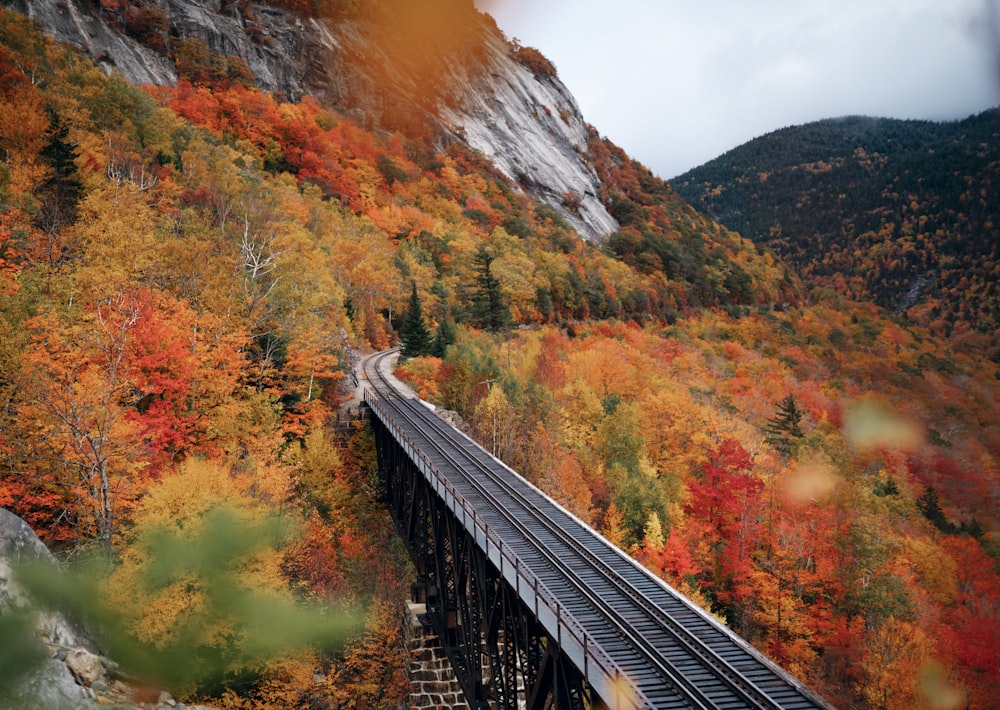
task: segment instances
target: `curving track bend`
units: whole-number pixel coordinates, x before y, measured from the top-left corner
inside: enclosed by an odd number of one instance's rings
[[[661,708],[757,708],[801,710],[830,707],[820,698],[689,601],[608,543],[605,539],[460,432],[454,429],[392,377],[388,368],[397,351],[388,351],[369,357],[361,367],[370,387],[365,395],[378,417],[403,434],[464,506],[474,510],[479,523],[521,568],[555,599],[555,618],[569,621],[607,673],[622,674],[629,679],[631,706]]]

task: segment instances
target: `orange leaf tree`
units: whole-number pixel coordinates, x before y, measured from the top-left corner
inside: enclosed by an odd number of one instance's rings
[[[145,487],[138,482],[146,465],[139,427],[129,414],[135,391],[126,375],[125,360],[129,351],[131,334],[140,319],[141,307],[134,297],[122,296],[99,304],[81,314],[77,323],[67,323],[49,311],[29,321],[33,345],[24,356],[20,382],[21,414],[25,426],[24,439],[32,444],[27,460],[35,475],[50,476],[60,491],[62,511],[53,511],[53,517],[69,516],[79,534],[91,536],[109,546],[125,514]]]

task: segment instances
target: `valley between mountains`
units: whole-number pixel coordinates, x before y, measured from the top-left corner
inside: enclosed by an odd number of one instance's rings
[[[997,333],[997,112],[950,124],[905,124],[857,117],[771,133],[667,184],[589,125],[543,52],[512,41],[467,0],[297,1],[3,0],[0,28],[0,506],[24,519],[63,563],[74,582],[24,577],[25,589],[46,600],[54,589],[79,591],[62,600],[99,626],[98,645],[138,687],[163,689],[180,702],[232,709],[401,707],[410,693],[401,609],[415,574],[383,505],[371,431],[337,417],[359,355],[399,344],[406,355],[396,374],[433,404],[454,411],[469,433],[529,480],[840,708],[989,708],[1000,690],[1000,376]],[[28,614],[3,612],[0,635],[37,650]],[[0,651],[0,699],[23,687],[22,669]]]

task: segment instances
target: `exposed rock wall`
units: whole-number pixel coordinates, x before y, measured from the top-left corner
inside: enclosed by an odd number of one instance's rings
[[[598,197],[600,182],[587,154],[586,126],[572,95],[556,77],[537,76],[514,59],[507,45],[499,36],[487,35],[485,61],[470,68],[456,64],[451,70],[449,100],[431,114],[415,95],[404,72],[376,78],[377,69],[392,62],[375,61],[368,67],[358,57],[385,59],[377,34],[351,23],[331,23],[302,18],[267,5],[251,4],[246,14],[240,13],[237,3],[226,3],[225,10],[220,0],[157,0],[169,23],[171,37],[199,37],[216,54],[240,56],[247,64],[261,89],[295,100],[306,94],[317,96],[350,117],[370,125],[378,125],[390,94],[397,111],[399,106],[433,124],[440,139],[463,141],[489,158],[501,172],[531,195],[555,208],[583,237],[598,238],[619,228]],[[170,85],[178,79],[172,61],[114,30],[83,0],[0,0],[2,4],[32,16],[55,40],[76,45],[93,56],[106,71],[119,70],[127,80],[139,84]]]
[[[83,629],[60,613],[36,609],[31,600],[14,580],[14,569],[21,563],[38,562],[56,565],[56,560],[23,519],[0,507],[0,616],[11,614],[29,614],[33,620],[34,632],[44,651],[45,657],[37,667],[11,689],[0,682],[0,710],[91,710],[112,706],[125,710],[141,707],[162,710],[169,708],[184,710],[168,693],[142,686],[133,685],[117,675],[117,664],[100,655],[96,646]],[[13,644],[14,639],[0,639],[0,643]],[[0,667],[0,681],[11,680],[4,677]]]
[[[77,46],[96,59],[105,71],[118,70],[131,82],[138,84],[169,85],[178,80],[173,65],[169,60],[112,29],[86,4],[77,0],[2,0],[3,5],[23,13],[35,20],[45,31],[57,41]]]
[[[461,67],[456,68],[453,79],[460,87],[461,104],[457,108],[443,107],[440,114],[466,143],[487,156],[500,171],[525,188],[528,193],[558,210],[581,235],[593,238],[615,232],[619,226],[598,198],[601,183],[587,156],[587,128],[575,100],[566,87],[555,77],[537,76],[513,58],[506,44],[498,37],[490,36],[487,42],[486,79],[482,74],[472,75]],[[572,208],[563,203],[568,194],[579,198],[579,207]]]

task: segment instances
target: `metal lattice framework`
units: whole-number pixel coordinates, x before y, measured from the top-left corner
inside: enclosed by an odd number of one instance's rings
[[[479,542],[488,537],[488,531],[467,516],[462,520],[378,417],[373,422],[380,469],[384,478],[386,501],[418,569],[418,581],[413,595],[425,604],[471,707],[540,710],[544,708],[604,708],[581,673],[539,622],[537,610],[528,608],[517,589],[510,585]],[[542,591],[534,596],[541,603]]]

